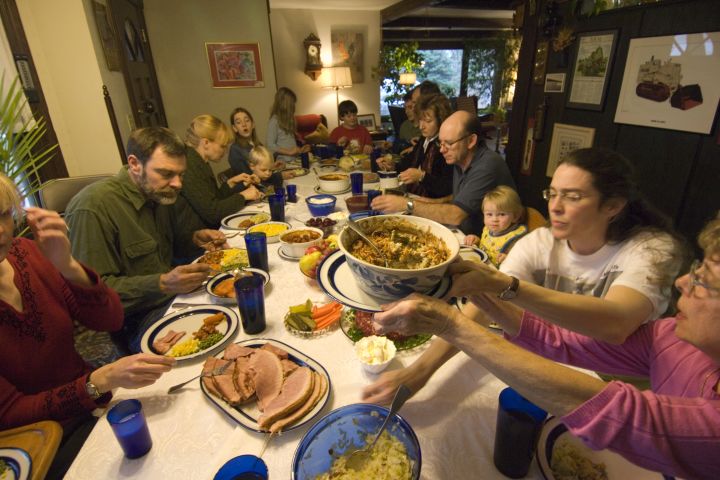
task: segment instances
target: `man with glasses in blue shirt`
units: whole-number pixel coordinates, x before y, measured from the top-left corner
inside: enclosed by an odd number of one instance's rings
[[[382,195],[373,199],[372,208],[387,213],[395,213],[404,211],[410,214],[430,219],[443,224],[457,226],[466,234],[481,234],[483,225],[482,201],[486,192],[500,185],[506,185],[515,189],[515,184],[504,160],[501,156],[487,147],[482,139],[480,120],[468,112],[458,111],[449,116],[441,125],[438,137],[441,152],[448,164],[454,165],[453,184],[453,192],[451,196],[435,199],[411,199],[390,195]]]

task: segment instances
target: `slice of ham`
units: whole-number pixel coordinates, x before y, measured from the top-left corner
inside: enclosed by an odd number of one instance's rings
[[[301,366],[291,360],[283,359],[281,362],[283,370],[283,376],[286,378],[295,370]]]
[[[245,357],[249,356],[257,350],[255,349],[235,344],[231,344],[225,348],[223,356],[226,360],[234,360],[240,357]]]
[[[258,407],[260,411],[264,411],[270,402],[274,400],[280,393],[283,386],[283,368],[279,357],[268,349],[261,349],[255,349],[255,353],[250,358],[250,367],[254,372],[253,378],[255,385],[255,389],[258,399]]]
[[[177,332],[171,330],[163,337],[155,340],[152,344],[152,348],[159,354],[164,354],[170,350],[186,333],[185,331]]]
[[[234,363],[226,369],[223,374],[210,377],[214,384],[216,389],[220,394],[221,398],[233,406],[243,404],[247,399],[242,396],[241,393],[236,390],[233,378],[235,375],[235,364]]]
[[[273,353],[281,359],[288,359],[288,352],[278,347],[268,343],[267,343],[260,347],[261,350],[265,350],[269,351]]]
[[[222,398],[223,396],[212,379],[212,373],[226,364],[230,362],[214,357],[210,357],[205,360],[202,372],[202,383],[213,395]]]
[[[314,377],[313,372],[307,367],[300,367],[290,374],[283,385],[280,394],[268,404],[264,412],[257,420],[259,428],[266,429],[276,421],[287,416],[302,406],[309,397],[313,391]]]
[[[246,401],[255,395],[255,389],[254,372],[250,366],[250,357],[239,357],[234,360],[235,364],[233,383],[235,389]]]
[[[313,372],[314,379],[314,384],[312,392],[310,396],[304,404],[298,409],[291,413],[291,414],[276,421],[270,426],[269,431],[272,433],[280,432],[284,427],[294,423],[308,414],[325,394],[327,390],[328,384],[327,380],[325,376],[316,372]]]

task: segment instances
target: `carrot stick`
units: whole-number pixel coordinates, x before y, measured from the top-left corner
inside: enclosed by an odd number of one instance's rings
[[[319,317],[324,315],[330,312],[342,307],[342,305],[336,302],[332,302],[327,304],[320,307],[313,307],[312,314],[313,318]]]
[[[341,314],[341,310],[336,311],[338,312],[334,312],[316,320],[316,330],[319,329],[324,328],[336,322],[340,318]]]

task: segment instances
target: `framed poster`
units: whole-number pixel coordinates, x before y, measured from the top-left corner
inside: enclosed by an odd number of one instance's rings
[[[261,66],[258,43],[205,43],[212,81],[213,88],[263,87],[264,83]]]
[[[609,82],[609,77],[612,63],[616,48],[618,32],[617,30],[600,32],[586,32],[577,34],[577,50],[571,73],[572,78],[570,83],[567,107],[592,110],[602,110]]]
[[[332,66],[345,66],[350,67],[352,80],[353,84],[363,83],[364,79],[364,64],[363,60],[364,54],[363,32],[356,29],[347,28],[343,29],[332,27],[331,32],[331,40],[332,62]]]
[[[108,19],[107,6],[94,0],[93,0],[92,5],[99,36],[108,69],[112,71],[121,71],[120,55],[115,36]]]
[[[614,122],[706,134],[710,134],[720,98],[720,32],[712,32],[631,39]]]
[[[559,163],[571,152],[578,149],[591,147],[594,139],[595,129],[591,128],[559,123],[555,123],[554,125],[546,173],[546,176],[552,177]]]
[[[366,127],[370,131],[375,131],[376,129],[375,114],[364,114],[362,115],[357,115],[357,120],[359,125]]]

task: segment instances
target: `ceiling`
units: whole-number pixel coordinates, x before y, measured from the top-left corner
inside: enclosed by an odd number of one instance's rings
[[[514,7],[523,0],[365,0],[353,2],[345,0],[313,0],[311,8],[318,9],[345,10],[365,10],[380,11],[382,20],[382,29],[383,43],[388,44],[417,41],[421,47],[450,48],[462,47],[465,40],[494,36],[497,32],[511,30]],[[270,8],[298,8],[297,0],[269,0]]]

